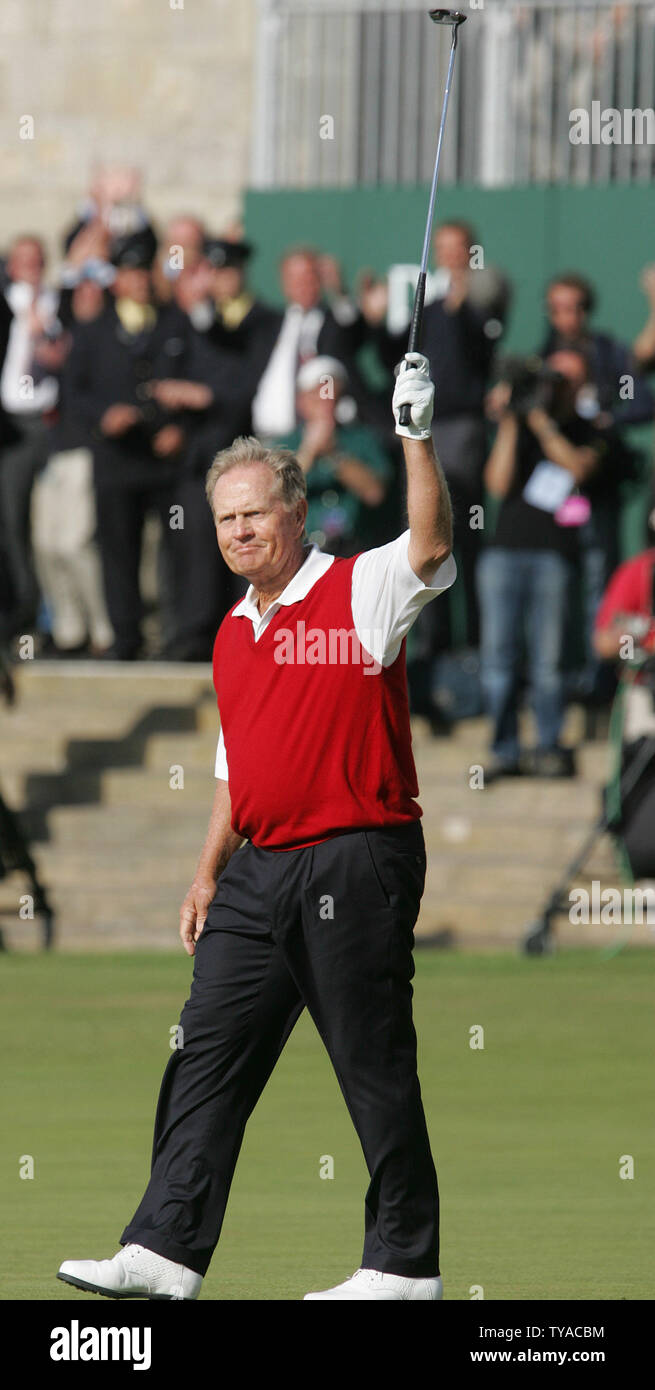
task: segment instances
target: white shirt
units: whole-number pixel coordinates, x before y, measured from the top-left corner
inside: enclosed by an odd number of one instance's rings
[[[386,545],[365,551],[358,556],[353,567],[351,600],[355,630],[362,647],[383,667],[390,666],[398,655],[402,641],[425,604],[452,585],[458,573],[454,557],[450,556],[434,571],[430,585],[425,585],[412,569],[408,557],[410,529]],[[233,611],[231,620],[247,616],[252,622],[255,642],[259,639],[281,607],[295,603],[304,598],[318,580],[332,565],[335,557],[324,553],[314,544],[303,564],[279,596],[261,615],[257,606],[254,587],[250,585],[246,594]],[[228,781],[228,765],[222,729],[218,741],[215,765],[215,777]]]
[[[7,347],[0,382],[0,398],[3,408],[10,413],[16,414],[35,415],[53,408],[58,398],[58,383],[55,377],[47,376],[33,386],[32,394],[25,396],[25,378],[32,376],[33,360],[33,342],[29,327],[29,314],[32,304],[47,319],[54,319],[56,311],[56,296],[49,290],[39,290],[35,301],[33,287],[23,282],[12,282],[5,291],[5,297],[14,316],[11,322]]]
[[[286,310],[279,334],[269,360],[260,380],[252,404],[253,431],[258,436],[272,437],[285,435],[293,431],[296,425],[296,380],[299,357],[316,355],[317,339],[325,317],[324,311],[320,308],[304,311],[300,305],[290,304]]]

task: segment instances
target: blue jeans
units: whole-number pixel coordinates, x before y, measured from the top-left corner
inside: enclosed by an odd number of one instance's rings
[[[497,760],[514,763],[519,755],[518,715],[519,711],[519,683],[524,645],[526,650],[531,702],[537,725],[539,749],[544,751],[557,747],[564,713],[564,689],[562,666],[566,610],[572,567],[566,559],[554,551],[489,547],[479,558],[477,580],[481,619],[481,675],[487,713],[494,722],[492,747]]]

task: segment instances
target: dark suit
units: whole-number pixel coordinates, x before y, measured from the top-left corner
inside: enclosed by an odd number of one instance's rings
[[[189,556],[195,554],[194,517],[198,515],[199,478],[188,465],[195,436],[202,426],[214,423],[228,399],[229,372],[224,363],[216,400],[208,412],[166,411],[147,395],[146,382],[165,379],[206,380],[207,366],[187,317],[173,304],[158,308],[155,324],[140,334],[126,333],[112,303],[98,319],[75,330],[73,347],[64,375],[64,389],[80,424],[85,428],[93,454],[98,513],[98,534],[109,613],[116,636],[116,656],[135,656],[140,646],[141,607],[138,581],[142,532],[146,511],[154,508],[161,517],[164,554],[172,592],[173,626],[172,644],[176,647],[192,645],[212,579],[196,569],[188,573]],[[116,402],[138,406],[142,420],[119,438],[108,438],[99,427],[104,412]],[[178,424],[186,436],[184,453],[159,459],[153,449],[153,439],[164,424]],[[183,527],[171,529],[171,507],[182,507]]]
[[[367,385],[357,363],[357,354],[369,337],[369,329],[359,312],[350,323],[341,323],[326,303],[317,306],[323,317],[314,341],[309,344],[311,355],[333,356],[345,365],[348,375],[348,390],[356,402],[358,417],[386,437],[393,427],[387,391],[378,394]],[[230,330],[218,316],[205,336],[218,346],[236,351],[243,361],[253,398],[276,345],[285,317],[285,310],[276,309],[256,299],[238,327]]]
[[[49,444],[51,413],[45,416],[39,406],[24,411],[8,412],[0,406],[0,609],[3,614],[2,629],[5,639],[32,629],[37,617],[40,595],[33,563],[31,540],[31,498],[35,478],[46,462]],[[4,295],[0,294],[0,372],[4,365],[14,315]],[[29,372],[36,386],[45,375],[52,376],[33,361],[29,365]]]
[[[219,314],[202,337],[220,351],[226,351],[236,353],[247,373],[250,389],[253,394],[269,359],[279,333],[283,315],[276,309],[259,300],[254,300],[250,308],[236,327],[228,327]]]

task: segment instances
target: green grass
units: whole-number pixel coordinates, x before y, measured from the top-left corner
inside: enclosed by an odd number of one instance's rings
[[[442,1195],[442,1268],[447,1299],[468,1300],[472,1285],[483,1285],[486,1300],[562,1299],[649,1300],[655,1296],[652,1256],[655,1164],[652,1103],[654,952],[634,949],[606,961],[594,952],[572,952],[545,959],[417,952],[415,1003],[422,1088]],[[0,1022],[3,1106],[0,1193],[3,1246],[0,1298],[29,1300],[94,1299],[54,1280],[61,1259],[111,1256],[147,1182],[155,1103],[173,1026],[188,992],[192,962],[178,955],[54,956],[1,958],[4,988]],[[248,1127],[222,1237],[200,1297],[212,1299],[299,1299],[306,1290],[336,1282],[357,1268],[361,1255],[366,1168],[335,1079],[312,1024],[304,1014]],[[484,1051],[469,1048],[469,1028],[480,1023],[485,1029]],[[629,1153],[635,1160],[634,1180],[619,1179],[619,1159]],[[35,1159],[34,1180],[19,1178],[19,1158],[28,1153]],[[334,1156],[334,1180],[319,1179],[319,1159]]]

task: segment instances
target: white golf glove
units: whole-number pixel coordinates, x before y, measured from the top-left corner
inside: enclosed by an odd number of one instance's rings
[[[417,352],[411,352],[406,354],[400,366],[392,400],[392,407],[396,423],[396,434],[413,439],[430,439],[434,400],[434,385],[429,376],[429,362],[425,356]],[[400,407],[404,404],[409,404],[411,411],[411,424],[402,426],[399,421]]]

